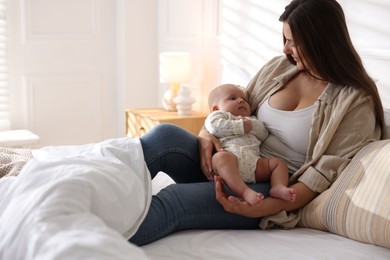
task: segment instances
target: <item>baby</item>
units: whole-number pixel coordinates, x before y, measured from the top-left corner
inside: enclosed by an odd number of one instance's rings
[[[205,126],[208,131],[219,139],[224,150],[214,154],[212,158],[213,172],[222,177],[225,183],[239,196],[252,205],[260,203],[264,198],[263,194],[257,192],[248,187],[245,183],[250,183],[270,181],[271,185],[270,196],[290,201],[295,201],[296,197],[296,193],[294,189],[287,187],[289,178],[288,169],[286,162],[279,158],[260,158],[260,143],[268,137],[268,132],[263,123],[256,118],[251,116],[250,106],[246,100],[245,94],[241,88],[235,85],[229,84],[224,84],[213,89],[209,95],[209,105],[211,112],[206,119]]]

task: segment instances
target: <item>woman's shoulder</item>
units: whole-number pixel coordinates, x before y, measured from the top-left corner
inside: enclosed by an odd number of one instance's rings
[[[326,101],[340,100],[351,99],[361,99],[367,97],[368,97],[368,95],[364,90],[357,88],[353,86],[341,85],[332,83],[331,82],[321,96],[320,99]]]
[[[324,92],[320,97],[320,99],[323,103],[327,104],[327,108],[331,111],[338,111],[338,114],[342,115],[341,111],[349,111],[354,109],[358,109],[359,113],[370,114],[368,113],[373,113],[373,98],[364,91],[355,87],[349,86],[344,86],[333,84],[329,84],[327,88]]]

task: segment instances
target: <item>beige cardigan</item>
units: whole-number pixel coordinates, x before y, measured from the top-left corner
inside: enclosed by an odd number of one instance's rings
[[[315,103],[316,108],[312,118],[309,143],[306,159],[304,165],[290,177],[290,183],[301,182],[314,191],[320,193],[329,188],[354,155],[364,146],[372,141],[380,139],[381,131],[380,127],[376,120],[372,98],[368,96],[362,91],[349,86],[342,86],[330,83]],[[249,101],[253,113],[257,112],[258,107],[271,95],[282,88],[287,81],[298,72],[295,66],[290,63],[285,56],[278,56],[267,63],[253,78],[246,89]],[[261,227],[265,228],[272,226],[272,222],[285,227],[292,227],[298,222],[298,215],[282,212],[276,215],[277,219],[271,217],[263,218]],[[281,220],[279,216],[285,216]]]

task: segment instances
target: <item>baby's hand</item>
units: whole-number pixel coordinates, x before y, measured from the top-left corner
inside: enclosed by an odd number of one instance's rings
[[[252,121],[251,120],[246,118],[242,118],[244,127],[244,133],[248,134],[248,133],[252,131],[253,127],[252,125]]]

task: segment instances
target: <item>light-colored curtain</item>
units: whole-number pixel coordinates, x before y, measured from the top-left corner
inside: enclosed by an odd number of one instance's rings
[[[0,0],[0,130],[9,130],[10,128],[9,98],[8,77],[7,55],[6,51],[7,47],[7,30],[6,23],[7,25],[6,16],[7,0]]]

